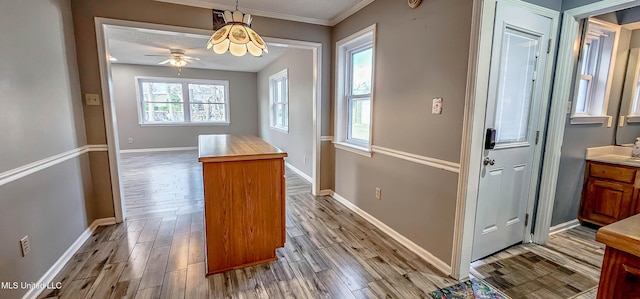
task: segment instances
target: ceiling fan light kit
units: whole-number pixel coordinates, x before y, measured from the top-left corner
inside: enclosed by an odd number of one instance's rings
[[[250,26],[252,19],[251,14],[244,14],[237,9],[237,0],[236,3],[236,12],[224,11],[224,17],[225,25],[213,33],[207,45],[207,49],[211,49],[218,54],[224,54],[228,52],[235,56],[244,56],[247,52],[254,56],[259,57],[264,53],[268,53],[268,49],[264,41],[259,34],[254,31]]]

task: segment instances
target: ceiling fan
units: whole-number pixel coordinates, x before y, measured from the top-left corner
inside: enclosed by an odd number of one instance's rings
[[[167,59],[158,63],[160,65],[169,64],[176,67],[182,67],[189,63],[193,63],[199,61],[200,59],[195,57],[187,56],[185,54],[185,50],[179,49],[169,49],[170,53],[170,57]],[[155,56],[166,57],[166,55],[144,55],[147,56]]]

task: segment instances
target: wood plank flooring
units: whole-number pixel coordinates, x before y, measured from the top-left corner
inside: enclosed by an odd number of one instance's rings
[[[278,261],[205,277],[205,268],[202,175],[195,151],[123,155],[123,185],[126,198],[127,221],[121,224],[99,228],[74,256],[54,281],[62,282],[62,289],[42,293],[39,298],[386,298],[426,298],[430,292],[457,283],[333,199],[326,197],[315,197],[310,194],[310,184],[292,171],[287,170],[287,241],[285,247],[277,250]],[[553,237],[550,247],[531,245],[519,245],[477,262],[476,266],[530,251],[590,277],[599,277],[597,257],[590,257],[580,260],[563,252],[563,248],[570,248],[572,242],[588,244],[588,232],[566,232]],[[596,245],[585,245],[585,254],[601,254]],[[592,289],[580,299],[595,298],[595,293]],[[481,278],[480,273],[471,272]]]

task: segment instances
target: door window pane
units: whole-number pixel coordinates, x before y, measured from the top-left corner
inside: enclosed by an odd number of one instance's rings
[[[529,115],[533,90],[534,76],[538,43],[537,37],[511,29],[507,29],[504,34],[501,58],[497,101],[494,127],[497,131],[496,142],[500,144],[526,141],[529,129]]]

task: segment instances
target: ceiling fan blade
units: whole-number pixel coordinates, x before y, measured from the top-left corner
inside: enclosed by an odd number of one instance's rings
[[[162,55],[150,54],[146,54],[143,56],[154,57],[165,57],[168,55]]]
[[[188,56],[184,56],[185,59],[189,59],[197,61],[201,60],[200,58]]]
[[[166,59],[168,60],[165,60],[161,62],[157,63],[160,65],[164,65],[163,64],[169,63],[170,59]]]

